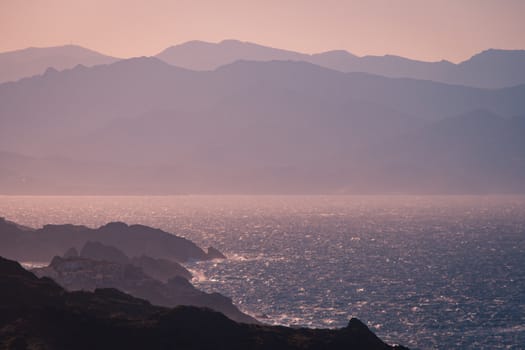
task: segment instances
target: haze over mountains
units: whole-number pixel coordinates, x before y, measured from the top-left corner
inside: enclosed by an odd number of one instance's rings
[[[224,65],[214,70],[195,71],[173,66],[157,58],[136,58],[90,67],[80,66],[64,71],[49,69],[43,75],[0,85],[0,191],[4,193],[366,193],[374,192],[447,193],[512,193],[525,191],[525,85],[491,89],[446,84],[434,81],[384,77],[361,72],[348,73],[307,62],[300,54],[232,41],[216,44],[193,42],[166,50],[157,57],[183,66],[194,64],[191,68],[208,69],[240,57],[249,59]],[[479,73],[500,77],[489,80],[500,86],[508,70],[520,65],[522,52],[487,51],[456,67],[472,67],[482,63],[495,68]],[[317,59],[335,57],[333,53],[309,56]],[[512,57],[513,65],[498,60],[502,57]],[[404,69],[393,67],[392,74],[405,74]],[[522,70],[511,76],[519,81]]]

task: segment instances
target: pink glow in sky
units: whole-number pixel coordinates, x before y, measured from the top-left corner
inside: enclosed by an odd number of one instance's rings
[[[517,0],[268,0],[261,1],[251,0],[152,0],[148,1],[128,0],[0,0],[0,52],[32,46],[43,47],[73,43],[119,57],[153,55],[169,46],[194,39],[215,42],[225,39],[236,39],[309,53],[343,48],[357,55],[373,55],[394,54],[421,60],[442,60],[461,61],[486,48],[525,49],[525,1]]]

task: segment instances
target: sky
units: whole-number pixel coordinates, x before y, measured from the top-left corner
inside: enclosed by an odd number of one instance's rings
[[[192,40],[216,42],[226,39],[235,39],[307,53],[313,53],[336,49],[344,49],[358,55],[376,55],[393,54],[420,60],[433,61],[444,59],[457,62],[467,59],[474,54],[489,48],[514,49],[525,49],[525,1],[520,0],[219,0],[32,0],[0,0],[0,52],[30,47],[42,47],[75,44],[118,57],[126,57],[155,55],[166,47]]]

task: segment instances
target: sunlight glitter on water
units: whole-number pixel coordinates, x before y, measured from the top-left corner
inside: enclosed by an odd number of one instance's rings
[[[222,197],[182,196],[178,197],[0,197],[0,215],[22,224],[37,227],[47,223],[72,223],[96,226],[117,220],[154,226],[188,238],[203,246],[214,246],[231,258],[223,262],[196,262],[188,266],[194,273],[196,286],[210,292],[216,291],[231,297],[244,310],[261,318],[264,322],[319,327],[343,327],[353,315],[363,320],[381,337],[390,342],[404,344],[414,349],[447,348],[476,349],[519,349],[525,342],[525,304],[523,300],[525,279],[525,197],[306,197],[252,197],[242,196]]]

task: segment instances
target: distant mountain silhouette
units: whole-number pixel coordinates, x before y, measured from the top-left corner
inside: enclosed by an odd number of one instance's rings
[[[17,262],[0,258],[0,348],[13,349],[39,348],[66,349],[160,349],[173,348],[196,349],[301,349],[336,349],[373,350],[406,349],[400,346],[388,346],[375,335],[359,320],[351,319],[346,328],[331,330],[263,326],[237,323],[217,312],[193,307],[179,307],[172,309],[156,306],[115,289],[98,289],[93,292],[68,292],[49,278],[39,278],[23,269]]]
[[[287,105],[312,112],[308,105],[316,105],[319,112],[337,112],[340,116],[351,115],[353,106],[365,104],[385,121],[395,118],[404,119],[400,125],[409,119],[434,120],[469,112],[476,109],[487,109],[504,116],[518,115],[523,111],[525,103],[521,97],[525,86],[492,91],[406,79],[390,79],[359,73],[343,73],[300,62],[238,62],[212,72],[194,72],[170,66],[156,59],[140,58],[122,61],[109,65],[75,69],[47,74],[15,83],[0,85],[0,149],[26,154],[45,150],[45,154],[57,154],[41,144],[50,138],[57,149],[65,149],[53,141],[57,137],[67,144],[74,143],[80,134],[99,129],[106,123],[117,118],[127,119],[164,110],[175,110],[182,116],[194,113],[214,113],[217,108],[236,108],[245,106],[252,111],[263,111],[255,104],[261,104],[278,110]],[[25,138],[23,143],[19,142],[22,133]],[[398,123],[393,121],[390,125],[395,127]],[[365,123],[371,118],[361,118]]]
[[[483,157],[483,153],[474,154],[468,132],[456,150],[451,150],[448,136],[438,137],[434,150],[454,159],[433,172],[428,159],[432,154],[407,157],[417,150],[428,149],[435,138],[423,136],[441,123],[469,113],[474,121],[479,116],[480,129],[486,121],[484,113],[497,114],[506,124],[525,113],[525,85],[495,90],[473,88],[412,79],[394,79],[362,73],[343,73],[308,63],[275,61],[267,62],[240,61],[209,72],[197,72],[171,66],[155,58],[138,58],[90,68],[81,67],[0,85],[0,170],[0,190],[4,193],[137,193],[276,193],[417,192],[430,182],[432,192],[457,192],[462,183],[473,184],[487,173],[465,155]],[[520,153],[510,154],[497,149],[498,154],[485,157],[486,166],[494,176],[480,182],[475,191],[523,191]],[[488,127],[492,142],[505,144],[510,138],[499,129]],[[504,177],[499,165],[510,163]],[[477,122],[473,122],[470,128],[475,133]]]
[[[233,40],[226,40],[218,43],[213,43],[198,41],[193,41],[170,47],[159,53],[156,57],[175,66],[196,70],[213,70],[221,66],[240,60],[262,61],[283,60],[304,61],[344,72],[361,72],[397,78],[408,78],[428,80],[445,83],[486,88],[499,88],[517,85],[525,83],[525,50],[499,50],[491,49],[480,53],[463,62],[456,64],[447,61],[431,62],[425,62],[392,55],[359,57],[342,50],[335,50],[311,55],[286,50],[282,50],[250,43]]]
[[[163,61],[175,66],[198,71],[213,70],[240,60],[259,61],[303,61],[343,72],[359,72],[395,78],[408,78],[484,88],[501,88],[525,84],[525,50],[510,50],[490,49],[479,53],[464,61],[457,64],[448,61],[430,62],[420,61],[393,55],[359,57],[343,50],[335,50],[313,54],[307,54],[264,46],[253,43],[234,40],[224,40],[218,43],[199,41],[192,41],[169,47],[155,56]],[[102,54],[76,45],[65,45],[56,47],[32,48],[0,53],[0,82],[16,81],[23,78],[43,74],[48,68],[59,71],[72,68],[78,65],[89,67],[96,65],[113,63],[121,59]]]
[[[0,53],[0,82],[16,81],[22,78],[43,74],[48,69],[62,70],[72,68],[78,65],[89,66],[112,63],[120,59],[101,54],[97,52],[75,45],[66,45],[64,46],[37,48],[33,47],[14,51]]]
[[[191,41],[178,45],[167,48],[155,56],[156,57],[170,64],[180,67],[195,70],[214,70],[219,67],[240,60],[260,61],[283,60],[305,61],[308,56],[300,53],[287,50],[276,49],[247,42],[243,42],[235,40],[225,40],[218,43],[212,43],[201,41]]]

